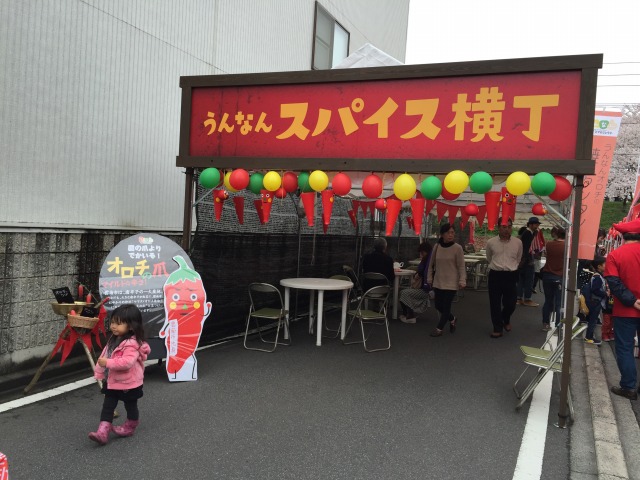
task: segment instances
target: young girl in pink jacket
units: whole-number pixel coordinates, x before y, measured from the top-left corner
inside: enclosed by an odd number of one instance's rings
[[[110,430],[122,437],[132,436],[139,423],[139,414],[137,402],[143,395],[144,362],[150,352],[150,347],[144,340],[144,331],[141,312],[134,304],[123,304],[112,312],[110,322],[110,329],[112,334],[103,350],[95,368],[95,378],[104,380],[102,392],[105,395],[98,430],[90,433],[88,438],[104,446],[108,441]],[[112,426],[115,409],[119,400],[123,401],[127,415],[127,421],[121,426]]]

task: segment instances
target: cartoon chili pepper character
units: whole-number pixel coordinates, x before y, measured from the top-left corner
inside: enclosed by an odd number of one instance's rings
[[[194,270],[189,267],[182,256],[178,255],[172,258],[178,263],[179,268],[170,274],[164,286],[165,322],[160,332],[160,337],[164,338],[167,351],[166,369],[171,381],[193,380],[197,379],[197,363],[194,353],[199,341],[202,331],[202,327],[211,310],[211,303],[206,301],[206,295],[200,275]],[[185,368],[188,364],[192,368]]]

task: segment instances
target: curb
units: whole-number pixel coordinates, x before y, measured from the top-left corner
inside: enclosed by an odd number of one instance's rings
[[[617,421],[617,425],[622,451],[625,457],[630,480],[640,480],[640,455],[637,454],[640,450],[640,426],[631,405],[631,401],[614,395],[610,395],[610,399]],[[606,384],[607,390],[613,385],[617,385],[620,377],[612,344],[603,344],[599,349],[601,361],[604,369],[605,375],[608,380]]]
[[[613,477],[629,480],[629,476],[621,443],[619,432],[606,378],[600,351],[601,347],[583,345],[589,395],[589,400],[591,408],[598,476]]]

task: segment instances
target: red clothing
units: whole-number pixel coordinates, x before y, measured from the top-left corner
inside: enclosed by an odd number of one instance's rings
[[[565,244],[565,240],[554,240],[546,243],[546,261],[545,265],[542,269],[542,271],[551,273],[560,277],[564,277],[564,266]]]
[[[623,245],[609,253],[606,260],[604,276],[615,276],[619,278],[627,289],[637,298],[640,298],[640,243],[629,243]],[[640,311],[632,306],[628,307],[616,300],[613,307],[613,316],[622,317],[640,317]]]

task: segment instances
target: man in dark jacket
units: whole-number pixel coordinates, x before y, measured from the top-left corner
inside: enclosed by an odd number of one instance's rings
[[[373,245],[374,250],[363,257],[363,266],[362,264],[363,273],[373,272],[383,274],[387,278],[389,285],[393,285],[395,276],[393,264],[393,259],[386,253],[387,247],[386,239],[382,237],[375,237]],[[370,282],[365,279],[362,283],[365,291],[381,283]]]
[[[539,305],[531,299],[533,287],[533,283],[535,272],[533,253],[531,250],[531,245],[537,233],[540,222],[537,217],[530,217],[526,227],[520,238],[522,242],[522,257],[519,269],[519,278],[517,288],[517,304],[535,307]]]

